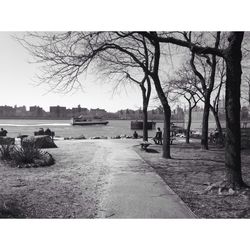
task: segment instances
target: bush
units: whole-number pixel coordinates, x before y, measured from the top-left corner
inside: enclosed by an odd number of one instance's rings
[[[26,146],[16,147],[14,147],[11,153],[11,158],[18,164],[25,164],[34,163],[35,159],[39,159],[42,157],[42,153],[41,150],[36,147],[35,144],[27,144]]]
[[[1,145],[0,147],[1,159],[4,160],[11,160],[11,151],[13,150],[13,146],[11,145]]]
[[[40,149],[39,149],[35,143],[28,143],[28,144],[20,146],[6,145],[1,145],[0,149],[1,157],[2,160],[12,160],[19,168],[40,167],[54,165],[55,161],[51,154],[47,152],[44,152]]]

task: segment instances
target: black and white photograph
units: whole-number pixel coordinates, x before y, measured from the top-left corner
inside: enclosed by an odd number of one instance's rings
[[[163,32],[111,31],[93,32],[69,31],[65,32],[1,32],[1,68],[5,69],[0,77],[5,84],[3,88],[0,108],[1,144],[1,217],[18,218],[250,218],[249,202],[250,120],[250,70],[248,65],[250,36],[248,32]],[[13,89],[18,89],[18,93],[13,93]],[[29,77],[33,82],[29,84]]]
[[[20,29],[10,28],[0,30],[0,79],[1,87],[0,112],[0,221],[20,223],[24,221],[42,223],[46,221],[52,225],[57,221],[70,222],[110,224],[114,221],[141,221],[150,229],[150,221],[168,224],[203,221],[203,226],[212,221],[223,221],[225,225],[234,219],[235,223],[248,221],[250,215],[250,33],[247,29],[223,28],[195,29],[191,26],[168,28],[167,22],[158,28],[140,27],[97,27],[102,20],[97,14],[92,20],[98,23],[94,29],[80,24],[77,28],[68,21],[68,27],[46,26],[30,28],[26,25]]]

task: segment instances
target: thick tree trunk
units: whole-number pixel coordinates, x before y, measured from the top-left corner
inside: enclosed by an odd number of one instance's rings
[[[169,159],[171,158],[170,151],[170,127],[171,121],[170,123],[171,115],[171,110],[166,97],[162,88],[160,82],[158,75],[154,75],[154,78],[153,78],[156,91],[163,107],[164,113],[164,122],[163,141],[163,158],[167,158]]]
[[[140,85],[142,93],[143,103],[143,112],[142,110],[143,116],[143,139],[144,141],[148,141],[148,129],[147,125],[148,121],[148,112],[147,114],[149,99],[150,99],[151,89],[151,84],[149,78],[145,78],[147,81],[147,90],[143,84],[144,82]]]
[[[148,129],[147,125],[148,121],[148,115],[147,110],[148,106],[147,105],[143,105],[143,141],[148,141]]]
[[[201,144],[202,148],[208,150],[208,128],[209,118],[210,102],[210,94],[207,94],[205,97],[204,108],[202,124],[202,129]]]
[[[163,158],[171,158],[170,151],[170,135],[171,121],[170,123],[171,117],[171,110],[169,105],[168,104],[163,106],[164,112],[164,124],[163,141]]]
[[[189,106],[188,115],[188,121],[186,133],[186,143],[189,144],[190,142],[190,133],[192,118],[192,110],[191,106]]]
[[[242,178],[241,165],[241,138],[240,115],[240,94],[241,76],[242,72],[241,67],[241,62],[242,56],[241,47],[242,39],[243,41],[244,32],[231,32],[229,39],[229,45],[225,52],[224,56],[226,63],[226,129],[225,157],[225,163],[227,171],[227,175],[226,176],[228,184],[233,188],[240,187],[244,185]]]

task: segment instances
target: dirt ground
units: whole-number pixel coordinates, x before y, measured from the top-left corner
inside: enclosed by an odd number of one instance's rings
[[[211,147],[209,151],[202,150],[198,141],[187,146],[184,142],[175,142],[171,150],[172,159],[168,160],[161,157],[161,146],[157,145],[151,145],[148,152],[141,150],[139,146],[135,147],[135,149],[146,162],[152,166],[155,170],[163,179],[181,198],[199,218],[250,218],[250,190],[244,190],[233,193],[221,193],[218,188],[207,192],[205,191],[211,184],[219,182],[223,179],[225,174],[224,161],[224,150],[216,147]],[[244,181],[250,186],[250,149],[242,151],[242,169]]]

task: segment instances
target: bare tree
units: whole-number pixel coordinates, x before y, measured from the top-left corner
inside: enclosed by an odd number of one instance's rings
[[[151,78],[163,106],[165,119],[164,120],[163,149],[163,157],[170,158],[170,124],[171,110],[162,88],[159,73],[159,68],[161,52],[159,42],[154,42],[138,32],[69,32],[65,33],[45,33],[41,34],[33,33],[29,33],[23,38],[19,40],[30,52],[36,60],[36,62],[43,64],[41,80],[50,84],[54,84],[53,89],[70,90],[76,86],[80,86],[79,78],[82,73],[86,72],[86,70],[99,63],[102,57],[108,56],[112,53],[116,54],[118,51],[121,55],[125,55],[128,59],[127,63],[133,62],[138,65],[147,76],[147,81]],[[149,63],[145,59],[145,52],[150,52],[153,59]],[[145,51],[145,45],[147,48]]]
[[[219,109],[219,105],[221,101],[220,97],[222,89],[224,88],[225,82],[225,66],[224,59],[223,61],[219,61],[217,64],[218,80],[217,84],[214,90],[214,92],[217,91],[213,100],[213,102],[214,103],[210,104],[210,109],[212,112],[214,116],[218,133],[219,137],[219,140],[222,146],[224,143],[224,138],[221,124],[219,115],[220,110]]]
[[[226,179],[228,186],[237,187],[241,187],[245,185],[242,178],[241,163],[240,105],[240,90],[242,69],[241,64],[242,55],[241,46],[245,32],[231,32],[228,36],[228,44],[223,48],[217,48],[209,44],[197,44],[189,40],[187,33],[183,33],[179,36],[175,37],[172,32],[66,32],[68,33],[32,35],[33,42],[28,39],[21,39],[22,44],[34,55],[38,62],[44,63],[45,66],[44,79],[50,82],[55,79],[56,86],[65,89],[74,87],[79,81],[79,76],[98,60],[100,55],[108,51],[119,51],[127,55],[142,68],[152,80],[164,110],[164,118],[163,157],[170,158],[170,126],[171,110],[167,99],[162,88],[159,73],[159,68],[161,53],[161,43],[169,43],[188,48],[192,53],[222,57],[226,63],[226,133],[225,156],[225,163],[227,171]],[[152,70],[146,67],[142,53],[141,46],[142,38],[146,38],[146,44],[152,48],[153,55]]]
[[[118,51],[113,52],[109,52],[109,54],[106,53],[100,57],[101,61],[97,69],[98,73],[102,73],[102,75],[110,77],[114,80],[120,84],[126,84],[130,82],[138,85],[141,89],[143,105],[142,104],[143,124],[143,140],[148,142],[148,108],[151,92],[151,82],[150,78],[145,71],[143,71],[141,67],[127,55]],[[149,68],[151,67],[153,58],[151,51],[149,51],[146,44],[145,39],[141,39],[142,44],[141,45],[144,52],[143,54],[146,67]],[[138,80],[139,76],[142,79]]]
[[[201,83],[202,90],[204,98],[204,107],[202,123],[202,133],[201,144],[204,149],[208,149],[208,128],[209,116],[210,104],[211,94],[214,88],[215,77],[216,71],[216,63],[217,65],[216,55],[212,55],[211,58],[207,55],[201,55],[206,60],[205,64],[200,57],[199,60],[201,63],[203,67],[202,67],[204,71],[203,74],[197,69],[196,64],[194,61],[195,59],[195,52],[192,52],[192,54],[190,62],[191,67],[193,71],[199,79]],[[217,33],[214,46],[215,49],[218,49],[220,41],[220,32],[217,32]],[[209,76],[207,78],[206,76],[207,70],[206,66],[207,64],[210,68]],[[191,42],[191,35],[187,36],[188,41]]]
[[[226,97],[225,95],[226,103],[226,132],[225,151],[226,179],[226,185],[234,188],[246,186],[242,179],[241,162],[241,142],[240,109],[240,92],[242,68],[241,66],[242,54],[241,48],[244,35],[244,32],[230,32],[228,35],[228,44],[223,48],[216,48],[207,44],[202,44],[202,45],[193,43],[187,40],[186,34],[176,37],[173,34],[165,33],[156,34],[151,32],[143,32],[142,34],[152,40],[156,40],[161,43],[170,43],[191,49],[192,52],[200,54],[209,55],[209,54],[221,57],[225,60],[226,66]]]
[[[170,93],[174,94],[174,98],[173,96],[172,99],[177,100],[181,98],[183,98],[187,101],[188,105],[188,119],[186,131],[186,143],[190,143],[190,135],[192,119],[192,113],[193,109],[197,106],[197,104],[201,99],[202,101],[202,95],[199,95],[199,91],[198,93],[196,87],[197,86],[199,81],[192,71],[184,64],[182,68],[176,73],[176,78],[171,80],[166,84],[171,87],[169,90]]]

